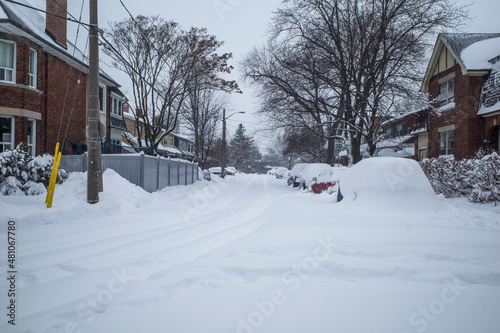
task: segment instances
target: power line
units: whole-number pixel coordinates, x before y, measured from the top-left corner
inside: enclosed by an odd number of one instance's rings
[[[63,119],[65,112],[67,99],[69,92],[69,85],[73,68],[71,65],[67,83],[67,87],[64,101],[59,130],[57,143],[58,141],[59,143],[62,126]],[[80,25],[78,25],[73,52],[73,57],[75,57],[76,49],[76,45],[78,44],[78,40],[80,28]],[[78,80],[78,84],[75,95],[75,100],[79,90],[80,82],[81,70],[79,76]],[[69,118],[66,130],[65,139],[70,123],[72,117],[73,109],[71,111],[70,118]],[[83,13],[84,4],[85,0],[83,0],[82,3],[80,14],[80,21]],[[68,14],[72,16],[67,10],[58,3],[56,1],[56,3],[61,9],[65,10]],[[74,109],[74,105],[73,103],[73,107]],[[84,53],[85,55],[85,50]]]
[[[4,1],[8,2],[21,6],[50,15],[69,21],[83,25],[87,26],[93,29],[97,29],[98,31],[102,32],[98,27],[73,19],[69,18],[53,13],[44,10],[25,4],[12,0],[6,0]]]

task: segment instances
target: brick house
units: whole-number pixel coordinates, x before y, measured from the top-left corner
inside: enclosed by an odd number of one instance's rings
[[[416,150],[425,151],[425,155],[429,157],[452,156],[458,159],[473,157],[476,152],[481,148],[498,150],[499,146],[498,138],[500,115],[500,33],[445,33],[438,36],[421,88],[422,92],[428,93],[435,110],[427,110],[428,128],[418,133]]]
[[[88,59],[67,38],[67,21],[61,18],[8,2],[0,0],[0,152],[14,148],[21,142],[27,144],[32,155],[48,153],[53,154],[57,140],[64,147],[63,152],[67,154],[84,152],[86,140],[86,93],[88,66]],[[125,129],[121,108],[126,99],[119,89],[120,85],[102,70],[100,74],[99,91],[101,114],[101,134],[102,140],[121,142],[121,132]],[[66,17],[67,0],[46,0],[46,11]],[[22,3],[31,4],[26,0],[21,0]]]
[[[194,161],[196,157],[194,153],[194,143],[188,138],[180,134],[179,131],[180,125],[175,130],[164,137],[158,146],[158,154],[165,157],[178,158]],[[126,126],[128,130],[127,132],[123,132],[123,143],[130,146],[130,152],[136,152],[133,147],[139,147],[138,139],[137,120],[130,110],[128,104],[125,104],[124,109],[124,118]],[[144,128],[144,124],[141,120],[139,123],[139,128]],[[144,134],[140,139],[144,140]],[[142,141],[142,142],[144,146],[144,141]]]
[[[426,109],[414,110],[416,111],[405,112],[398,116],[393,116],[381,123],[378,135],[380,139],[377,145],[375,156],[392,156],[410,158],[420,160],[427,157],[427,116],[428,112]]]

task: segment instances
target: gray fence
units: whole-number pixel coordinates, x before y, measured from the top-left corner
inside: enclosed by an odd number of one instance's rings
[[[107,168],[112,169],[124,178],[132,183],[141,187],[148,192],[154,192],[169,186],[186,185],[192,184],[198,180],[198,165],[187,161],[174,159],[168,159],[161,157],[153,157],[142,154],[121,154],[117,155],[102,155],[102,163],[103,173]],[[87,172],[87,154],[82,155],[63,155],[61,159],[60,168],[68,172]]]

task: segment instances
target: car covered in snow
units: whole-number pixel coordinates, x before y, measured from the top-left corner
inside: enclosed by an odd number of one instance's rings
[[[331,166],[325,163],[311,163],[306,166],[298,175],[295,182],[299,183],[299,187],[303,189],[309,188],[309,187],[317,178],[322,172],[331,168]]]
[[[287,181],[288,185],[292,185],[293,183],[293,187],[297,187],[299,186],[299,182],[297,182],[297,178],[300,173],[301,173],[303,169],[309,165],[308,163],[298,163],[292,168],[289,174],[288,180]]]
[[[313,192],[317,194],[327,191],[331,195],[335,190],[336,192],[337,185],[341,179],[344,173],[348,171],[348,168],[344,167],[332,167],[322,171],[317,178],[313,178],[313,181],[310,187]]]
[[[275,172],[275,174],[276,178],[281,179],[285,178],[285,177],[289,172],[289,170],[287,168],[283,167],[278,167]]]
[[[442,204],[432,187],[419,164],[414,160],[395,157],[376,157],[362,160],[349,169],[342,177],[339,187],[339,198],[345,204],[354,205],[375,211],[388,210],[392,212],[399,211],[406,213],[410,212],[421,213],[423,209],[439,210]]]
[[[221,173],[222,167],[212,167],[207,170],[212,174],[220,175]],[[234,169],[235,168],[229,167],[225,167],[225,174],[228,175],[235,175],[236,173]]]
[[[278,168],[279,167],[272,167],[268,172],[267,170],[267,174],[270,175],[275,175],[276,171]]]
[[[211,175],[210,171],[206,170],[203,170],[202,173],[203,179],[206,180],[210,181],[211,179]]]

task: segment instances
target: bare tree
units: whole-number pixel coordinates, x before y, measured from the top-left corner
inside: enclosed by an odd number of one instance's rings
[[[202,168],[208,168],[208,159],[218,136],[218,124],[220,124],[222,117],[222,109],[226,107],[228,103],[227,95],[220,94],[220,92],[211,88],[201,88],[198,86],[192,88],[188,99],[181,114],[184,126],[186,127],[195,144],[195,151],[196,159]]]
[[[128,19],[114,24],[108,34],[111,40],[109,45],[105,45],[104,52],[111,56],[114,61],[113,65],[128,74],[132,82],[136,121],[139,145],[152,146],[156,148],[163,138],[177,127],[180,111],[190,93],[190,88],[193,82],[201,77],[203,82],[210,82],[210,86],[217,86],[221,89],[231,91],[237,89],[237,84],[233,81],[225,81],[217,75],[221,73],[230,73],[232,69],[227,62],[233,56],[229,54],[217,55],[216,50],[223,44],[213,36],[208,34],[206,29],[192,28],[188,31],[182,31],[177,23],[156,17],[139,16],[134,19]]]
[[[328,90],[324,95],[333,97],[324,99],[329,123],[335,123],[324,136],[329,139],[339,135],[348,137],[351,146],[352,162],[357,163],[361,158],[360,148],[362,137],[367,141],[370,155],[375,151],[376,137],[381,120],[391,109],[395,101],[401,98],[414,98],[423,70],[425,52],[428,48],[431,35],[442,29],[454,27],[466,18],[464,7],[458,7],[453,0],[287,0],[279,10],[274,20],[270,41],[262,51],[257,52],[261,55],[275,49],[273,44],[287,45],[285,49],[292,50],[300,54],[307,50],[309,62],[318,64],[319,70],[314,71],[315,76],[304,77],[303,85],[309,85],[313,78],[320,82],[317,87]],[[273,90],[288,95],[274,80],[265,75],[260,81],[253,79],[264,91]],[[289,68],[283,66],[275,67],[274,71],[281,74],[289,72]],[[245,72],[248,78],[252,72]],[[318,122],[313,119],[313,124]]]

